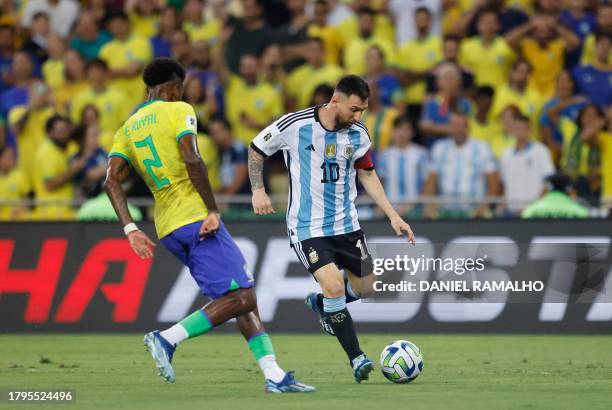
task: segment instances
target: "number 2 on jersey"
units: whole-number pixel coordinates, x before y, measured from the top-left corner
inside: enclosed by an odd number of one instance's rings
[[[157,188],[159,189],[166,185],[170,185],[170,181],[166,178],[159,179],[155,174],[152,167],[159,168],[163,167],[163,164],[160,158],[152,139],[151,135],[149,135],[141,141],[135,141],[135,146],[138,148],[146,148],[148,147],[154,159],[147,159],[143,160],[143,163],[146,168],[148,173],[153,180]]]

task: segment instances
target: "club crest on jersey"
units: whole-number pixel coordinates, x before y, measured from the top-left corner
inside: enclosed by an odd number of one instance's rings
[[[197,125],[196,118],[193,116],[186,116],[186,124],[187,128],[194,129],[196,128],[196,123]]]
[[[267,133],[263,138],[263,139],[265,143],[269,142],[270,139],[272,139],[272,135],[271,133]]]
[[[329,143],[331,144],[326,144],[325,151],[325,153],[326,157],[330,159],[335,157],[336,155],[336,144],[333,144]]]
[[[349,145],[350,146],[346,146],[344,150],[344,156],[347,158],[351,158],[354,152],[353,150],[353,146]]]
[[[308,254],[310,262],[314,264],[314,263],[318,262],[319,258],[318,253],[312,248],[309,249],[309,254]]]

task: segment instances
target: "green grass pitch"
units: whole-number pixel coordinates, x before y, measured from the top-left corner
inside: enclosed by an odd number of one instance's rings
[[[253,409],[496,409],[612,409],[612,336],[511,336],[483,335],[361,335],[362,348],[378,365],[370,380],[359,385],[354,382],[345,357],[335,339],[326,335],[300,335],[272,334],[279,362],[286,369],[295,369],[297,378],[318,387],[319,391],[311,394],[267,395],[263,393],[263,379],[243,339],[237,334],[210,334],[185,342],[176,353],[174,361],[177,378],[176,384],[168,384],[158,377],[152,361],[142,344],[142,335],[0,335],[0,389],[76,389],[77,403],[72,405],[14,406],[0,403],[0,409],[42,407],[56,409],[216,409],[248,410]],[[424,373],[409,385],[393,385],[380,374],[378,360],[382,347],[397,339],[409,339],[421,348],[424,358]]]

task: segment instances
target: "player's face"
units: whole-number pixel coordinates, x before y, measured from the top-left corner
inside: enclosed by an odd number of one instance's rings
[[[499,28],[498,20],[496,15],[492,13],[486,13],[480,17],[478,24],[478,29],[479,33],[483,36],[488,37],[494,36],[497,32]]]
[[[334,104],[334,99],[337,110],[337,114],[336,125],[338,129],[347,128],[359,121],[360,121],[363,113],[368,107],[368,100],[361,100],[358,96],[353,94],[347,97],[347,96],[341,93],[332,98],[332,104]]]

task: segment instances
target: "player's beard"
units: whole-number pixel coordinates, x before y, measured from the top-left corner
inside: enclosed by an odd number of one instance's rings
[[[342,121],[340,118],[336,118],[335,125],[335,129],[337,130],[346,129],[350,127],[353,124],[350,120],[346,121]]]

